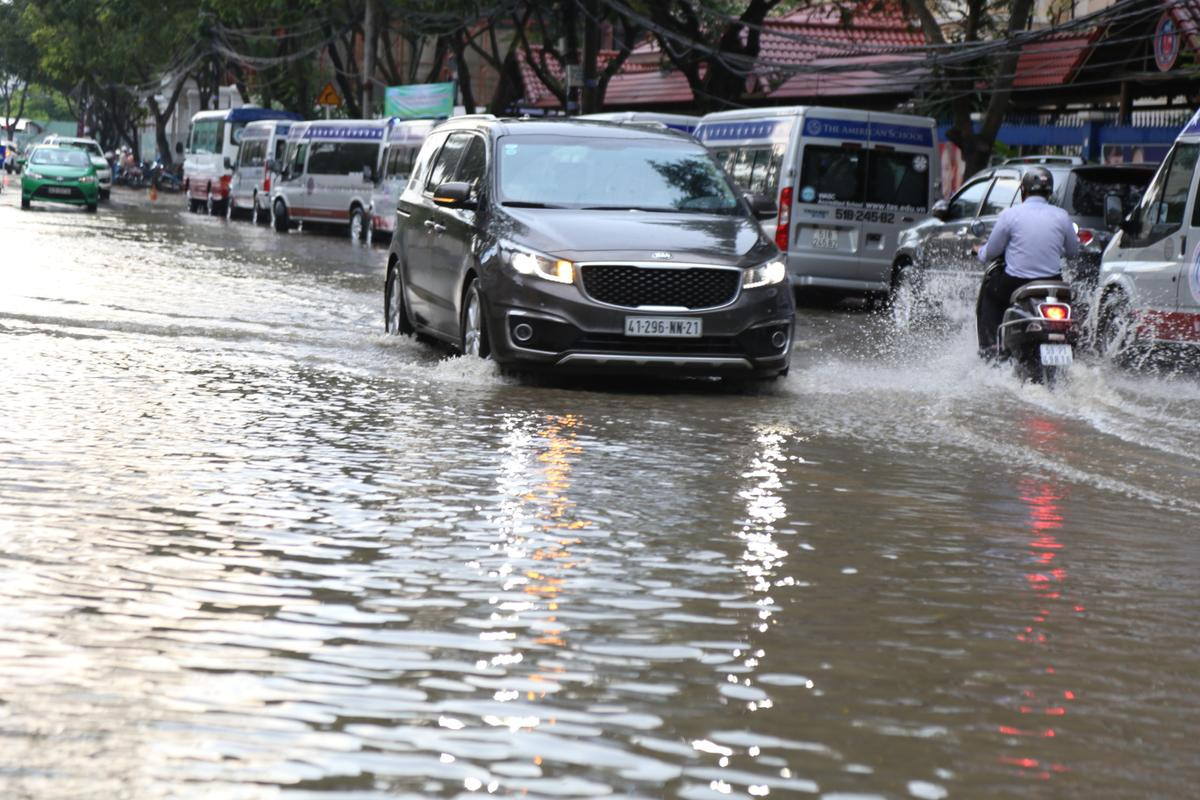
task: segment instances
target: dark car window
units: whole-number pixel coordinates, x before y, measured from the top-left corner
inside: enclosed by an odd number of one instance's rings
[[[450,136],[446,143],[441,149],[434,161],[425,188],[430,193],[443,183],[449,181],[454,174],[462,155],[473,137],[469,134],[463,133],[457,133]]]
[[[1070,192],[1068,212],[1078,216],[1103,217],[1105,200],[1109,194],[1120,197],[1124,214],[1130,213],[1136,206],[1149,181],[1150,174],[1135,172],[1131,170],[1111,170],[1105,171],[1079,171],[1075,173]]]
[[[1160,171],[1147,191],[1137,211],[1138,241],[1149,243],[1169,235],[1181,226],[1194,170],[1200,150],[1200,143],[1182,143],[1176,145],[1169,156],[1164,168]]]
[[[512,136],[498,140],[498,179],[503,203],[536,203],[562,206],[734,213],[742,208],[732,186],[706,149],[693,142],[663,138],[592,138],[536,135]]]
[[[868,173],[866,189],[866,202],[869,207],[906,210],[925,212],[928,206],[929,190],[929,157],[924,154],[873,150],[868,153]]]
[[[950,203],[947,220],[954,220],[974,217],[981,204],[990,185],[991,181],[990,177],[969,184],[962,188]]]
[[[453,177],[453,181],[469,183],[473,189],[477,189],[484,175],[486,166],[486,151],[484,140],[478,136],[470,136],[470,142],[457,167]]]
[[[309,157],[307,170],[309,174],[328,175],[346,175],[362,172],[365,166],[374,166],[378,148],[376,144],[356,142],[319,142],[313,144],[311,153]]]
[[[998,215],[1004,210],[1011,206],[1019,190],[1020,184],[1019,179],[1005,177],[996,180],[981,209],[980,216]]]
[[[418,149],[407,145],[390,147],[386,163],[385,172],[385,178],[407,178],[411,173]]]
[[[778,188],[779,174],[784,152],[783,144],[751,147],[724,148],[714,150],[713,154],[716,159],[743,191],[774,196]]]
[[[239,161],[239,165],[249,167],[258,167],[263,165],[265,158],[265,153],[267,145],[266,140],[247,140],[240,146]]]
[[[863,202],[863,192],[865,157],[863,151],[811,144],[805,146],[802,164],[799,201],[817,203],[848,203],[859,204]]]

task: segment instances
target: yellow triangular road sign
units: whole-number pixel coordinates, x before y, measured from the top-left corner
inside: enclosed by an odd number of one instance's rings
[[[323,87],[317,99],[317,104],[323,106],[330,106],[337,107],[342,105],[342,101],[331,81]]]

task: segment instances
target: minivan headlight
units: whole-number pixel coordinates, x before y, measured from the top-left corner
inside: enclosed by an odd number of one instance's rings
[[[25,172],[25,176],[32,180],[42,180],[44,176],[40,173],[32,170],[26,169]]]
[[[560,259],[528,249],[506,244],[502,249],[504,259],[509,266],[519,274],[535,276],[551,281],[566,284],[574,283],[574,264],[568,260]]]
[[[743,278],[742,285],[744,289],[753,288],[781,283],[786,277],[786,264],[780,260],[773,260],[757,266],[743,269]]]
[[[78,179],[79,183],[86,184],[95,182],[96,178],[92,176],[83,176]]]

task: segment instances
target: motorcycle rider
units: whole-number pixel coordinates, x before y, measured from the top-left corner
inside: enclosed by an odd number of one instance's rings
[[[1080,246],[1074,226],[1066,211],[1048,202],[1053,190],[1053,176],[1044,167],[1032,167],[1022,176],[1020,189],[1023,203],[1007,209],[1001,213],[985,245],[979,250],[978,257],[984,264],[1003,257],[1003,269],[995,268],[986,270],[981,286],[977,306],[977,328],[980,354],[987,359],[996,355],[998,329],[1013,292],[1034,280],[1061,280],[1061,259],[1078,255]]]

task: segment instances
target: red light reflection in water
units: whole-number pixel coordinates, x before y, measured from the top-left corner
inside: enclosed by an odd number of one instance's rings
[[[1059,503],[1064,493],[1054,480],[1026,476],[1018,484],[1021,499],[1027,507],[1029,516],[1029,549],[1033,569],[1025,575],[1027,588],[1038,601],[1030,624],[1022,627],[1016,636],[1019,641],[1035,648],[1047,646],[1051,632],[1048,624],[1083,611],[1083,606],[1065,599],[1068,573],[1063,561],[1064,545],[1056,536],[1064,525]],[[1003,736],[1025,739],[1025,747],[1037,749],[1033,742],[1056,738],[1058,732],[1053,725],[1069,711],[1066,703],[1075,699],[1075,692],[1054,690],[1050,692],[1030,687],[1022,691],[1023,703],[1017,707],[1020,714],[1029,716],[1029,723],[1018,726],[1001,725],[997,728]],[[1053,458],[1060,458],[1063,454],[1056,452],[1060,431],[1057,423],[1043,419],[1026,420],[1024,441],[1028,446]],[[1069,766],[1042,758],[1007,756],[999,758],[1001,763],[1015,767],[1025,776],[1048,780],[1055,774],[1069,771]],[[1044,674],[1057,675],[1054,665],[1046,664]],[[1050,654],[1034,651],[1037,656],[1049,658]]]

